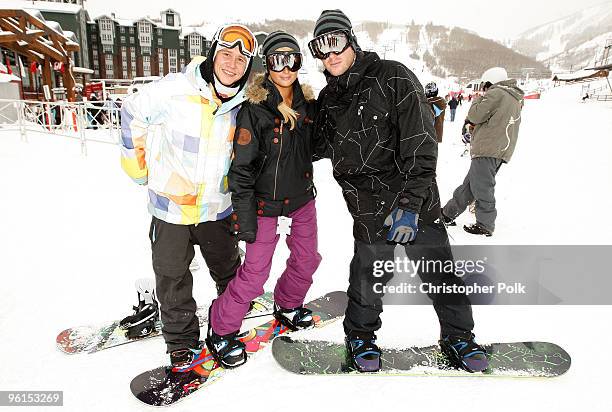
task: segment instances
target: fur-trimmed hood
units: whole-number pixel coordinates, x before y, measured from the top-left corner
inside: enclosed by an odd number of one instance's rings
[[[254,104],[259,104],[268,100],[271,87],[275,87],[269,79],[267,73],[259,73],[254,76],[252,81],[247,86],[245,94],[247,101]],[[310,102],[315,100],[314,92],[311,86],[307,84],[300,84],[298,79],[296,83],[300,86],[303,97],[306,102]]]

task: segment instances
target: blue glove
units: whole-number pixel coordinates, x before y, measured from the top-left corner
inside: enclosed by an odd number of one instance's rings
[[[418,214],[399,208],[395,208],[387,218],[384,223],[385,226],[390,226],[389,232],[387,238],[388,241],[404,244],[415,240],[418,229]]]

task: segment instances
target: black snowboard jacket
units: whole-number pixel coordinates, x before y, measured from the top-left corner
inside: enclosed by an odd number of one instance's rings
[[[334,177],[342,188],[345,201],[354,220],[353,232],[355,239],[370,243],[386,238],[388,230],[382,223],[392,210],[399,205],[403,208],[419,214],[420,225],[435,221],[440,215],[440,204],[438,190],[435,180],[436,173],[437,149],[432,111],[419,81],[409,69],[399,62],[380,59],[376,53],[358,52],[355,64],[342,75],[335,77],[326,72],[328,83],[319,95],[315,125],[317,140],[316,155],[331,158]]]
[[[298,80],[294,83],[292,108],[299,114],[294,130],[290,130],[290,123],[285,123],[278,107],[282,100],[282,96],[266,74],[258,74],[246,90],[247,100],[238,112],[234,142],[234,155],[228,176],[233,205],[232,228],[234,233],[257,232],[257,216],[285,216],[302,206],[315,197],[312,160],[313,154],[313,119],[315,112],[315,103],[313,91],[308,85],[300,85]]]

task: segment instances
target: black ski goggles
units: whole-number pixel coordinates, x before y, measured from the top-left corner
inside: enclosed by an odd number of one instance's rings
[[[266,69],[276,72],[282,72],[286,66],[291,72],[297,72],[301,68],[302,64],[302,57],[301,53],[295,52],[276,52],[268,54],[265,58]]]
[[[342,30],[326,33],[315,38],[308,43],[308,46],[314,58],[323,60],[328,58],[331,53],[338,55],[345,51],[351,44],[348,31]]]

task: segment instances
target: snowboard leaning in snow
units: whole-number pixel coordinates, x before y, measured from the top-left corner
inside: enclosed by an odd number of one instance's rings
[[[205,346],[200,355],[194,362],[191,370],[183,372],[174,372],[171,366],[160,367],[143,373],[135,377],[130,384],[130,388],[135,397],[146,404],[154,406],[165,406],[170,405],[184,398],[221,377],[227,371],[217,365]],[[340,318],[344,314],[348,299],[345,292],[335,291],[304,305],[313,311],[313,317],[315,321],[315,327],[320,327]],[[277,336],[290,331],[274,319],[242,334],[240,338],[245,344],[249,358]]]
[[[120,345],[157,336],[161,336],[161,329],[162,325],[160,321],[156,322],[155,329],[152,333],[144,337],[131,339],[126,336],[128,330],[122,329],[119,325],[120,319],[106,324],[75,327],[67,329],[59,333],[56,339],[57,346],[61,351],[69,354],[92,353]],[[273,309],[273,292],[268,292],[263,295],[255,299],[253,307],[246,316],[245,319],[260,316],[271,313]],[[207,322],[208,312],[208,307],[199,307],[196,313],[199,318],[200,327],[204,326]]]
[[[438,346],[414,347],[403,349],[382,349],[382,370],[372,374],[377,375],[436,376],[504,377],[555,377],[564,374],[570,367],[571,359],[568,353],[556,344],[543,342],[516,342],[512,343],[496,343],[483,345],[488,354],[489,368],[481,373],[472,373],[452,367]],[[295,340],[288,337],[281,337],[273,341],[272,350],[275,360],[285,369],[294,373],[308,375],[335,375],[348,374],[367,375],[358,372],[348,366],[345,345],[323,341]]]

